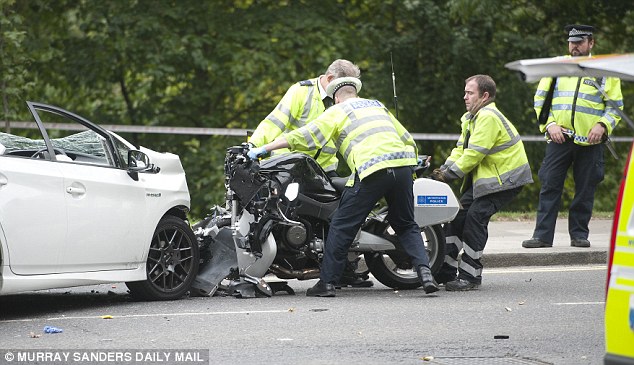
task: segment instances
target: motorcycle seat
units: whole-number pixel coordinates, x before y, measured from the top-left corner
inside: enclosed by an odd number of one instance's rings
[[[335,189],[340,193],[342,193],[349,178],[347,177],[331,177],[331,182]]]

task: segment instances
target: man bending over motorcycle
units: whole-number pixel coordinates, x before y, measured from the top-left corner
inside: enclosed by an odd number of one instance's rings
[[[334,104],[331,96],[327,94],[325,89],[332,80],[343,77],[360,77],[360,68],[349,60],[337,59],[330,64],[323,75],[310,79],[297,82],[290,87],[273,111],[263,120],[259,123],[249,140],[253,146],[262,146],[273,141],[282,134],[298,129],[316,118]],[[328,142],[321,147],[319,151],[312,150],[312,154],[329,177],[337,176],[336,170],[338,165],[337,152],[333,142]],[[374,282],[364,279],[355,273],[356,263],[349,263],[338,285],[354,287],[372,287]]]
[[[251,149],[248,153],[249,158],[255,158],[277,149],[283,148],[317,150],[330,141],[334,142],[339,152],[345,159],[353,174],[348,181],[339,206],[332,219],[326,240],[324,258],[320,272],[320,280],[306,292],[307,296],[335,297],[335,285],[339,280],[346,265],[348,250],[365,219],[379,200],[384,197],[388,204],[388,221],[397,234],[400,243],[410,257],[425,292],[429,294],[438,291],[429,267],[429,260],[420,233],[420,229],[414,219],[413,178],[413,167],[417,165],[417,147],[410,134],[380,101],[359,98],[357,94],[361,87],[361,81],[353,76],[334,79],[327,87],[327,93],[333,97],[335,105],[309,124],[282,136],[264,146]]]

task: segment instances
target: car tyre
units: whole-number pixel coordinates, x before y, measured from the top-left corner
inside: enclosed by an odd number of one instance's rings
[[[153,235],[148,254],[146,265],[146,281],[126,282],[132,296],[139,299],[148,300],[174,300],[183,296],[191,287],[193,281],[198,272],[199,258],[199,249],[197,240],[191,228],[185,220],[173,216],[165,216],[159,222]]]

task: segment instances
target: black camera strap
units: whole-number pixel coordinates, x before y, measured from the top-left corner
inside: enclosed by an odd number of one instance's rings
[[[543,105],[539,116],[537,121],[538,127],[543,124],[545,125],[547,122],[549,114],[551,109],[557,78],[552,78],[552,80]]]

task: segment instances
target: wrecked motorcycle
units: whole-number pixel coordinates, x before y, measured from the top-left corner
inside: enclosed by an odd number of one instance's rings
[[[271,286],[262,278],[273,273],[278,279],[293,279],[304,280],[318,278],[331,216],[337,207],[347,178],[329,178],[312,157],[299,153],[275,155],[262,161],[251,160],[246,156],[250,146],[244,144],[228,148],[224,165],[226,196],[225,207],[213,206],[210,215],[193,226],[200,243],[201,265],[193,287],[204,295],[213,295],[219,287],[238,297],[271,296],[277,290],[293,291],[283,282],[271,281]],[[381,283],[391,288],[414,289],[421,285],[409,257],[401,246],[387,219],[387,206],[377,206],[364,223],[349,250],[349,262],[356,263],[363,257],[368,270]],[[453,220],[460,206],[450,187],[444,183],[425,178],[418,178],[414,181],[415,219],[421,228],[421,233],[429,258],[432,272],[437,272],[444,261],[444,236],[442,224]],[[226,279],[230,281],[230,285],[220,285]],[[419,166],[419,173],[425,168]]]

